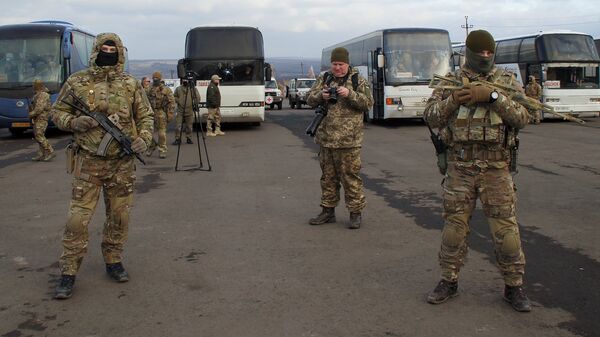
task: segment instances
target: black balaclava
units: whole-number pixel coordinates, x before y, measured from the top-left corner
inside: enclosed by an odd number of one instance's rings
[[[113,66],[117,64],[119,55],[117,49],[117,52],[113,53],[108,53],[101,50],[100,50],[97,55],[95,63],[99,66]],[[103,45],[104,45],[116,47],[116,43],[112,40],[108,40],[103,43]]]
[[[490,57],[484,57],[477,54],[485,50],[495,53],[495,42],[491,34],[484,30],[477,30],[471,32],[468,36],[466,42],[466,60],[465,62],[466,66],[475,71],[481,73],[489,73],[492,69],[494,65],[494,54]]]

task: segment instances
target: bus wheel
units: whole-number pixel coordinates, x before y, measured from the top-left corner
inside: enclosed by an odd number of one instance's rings
[[[301,102],[297,102],[296,104],[296,108],[299,109],[303,108],[302,107],[302,106]]]
[[[22,136],[26,129],[22,128],[9,128],[9,130],[11,134],[13,137],[17,137]]]
[[[251,126],[255,127],[259,127],[261,124],[261,122],[251,122]]]

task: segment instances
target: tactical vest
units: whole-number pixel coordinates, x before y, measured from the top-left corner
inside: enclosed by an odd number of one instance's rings
[[[501,117],[491,108],[491,104],[477,104],[470,107],[463,105],[460,106],[459,110],[454,122],[450,124],[449,128],[452,133],[452,143],[475,143],[489,145],[491,146],[496,145],[505,144],[506,130],[506,126],[503,122]],[[502,76],[502,71],[498,70],[497,73],[500,76],[495,76],[490,80],[495,83]]]

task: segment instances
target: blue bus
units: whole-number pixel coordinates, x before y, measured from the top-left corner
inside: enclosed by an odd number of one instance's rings
[[[36,79],[41,79],[50,92],[51,97],[54,101],[64,81],[73,73],[88,68],[89,59],[95,40],[96,36],[67,22],[59,21],[37,21],[31,23],[0,26],[0,128],[8,128],[13,135],[17,135],[32,127],[28,115],[29,102],[33,94],[32,82]]]

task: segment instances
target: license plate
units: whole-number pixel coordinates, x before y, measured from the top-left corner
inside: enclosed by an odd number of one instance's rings
[[[12,128],[26,128],[31,127],[31,123],[27,122],[13,122],[11,125]]]

